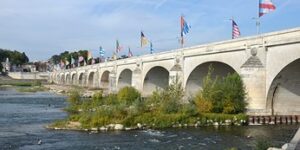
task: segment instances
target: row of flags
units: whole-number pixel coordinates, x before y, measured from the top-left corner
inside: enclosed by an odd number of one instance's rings
[[[259,10],[258,19],[264,15],[275,10],[276,8],[274,4],[273,4],[271,0],[259,0]],[[184,45],[184,36],[186,36],[189,32],[191,28],[192,27],[188,24],[183,15],[180,18],[180,43],[182,48]],[[152,42],[147,38],[143,32],[144,31],[141,31],[140,38],[140,47],[143,48],[149,44],[150,52],[151,55],[154,51]],[[237,24],[233,18],[229,20],[233,21],[232,22],[232,39],[235,39],[240,37],[241,33],[239,28]],[[120,44],[119,40],[116,40],[116,50],[113,56],[114,59],[116,59],[116,53],[120,53],[123,48]],[[101,62],[101,60],[105,59],[104,54],[105,56],[105,50],[100,45],[99,49],[100,59],[99,57],[99,62]],[[91,65],[95,63],[95,58],[94,60],[90,51],[88,51],[87,57],[87,61],[92,59]],[[65,61],[61,61],[60,65],[62,69],[65,65],[70,65],[70,62],[66,60]],[[79,63],[84,62],[84,66],[86,63],[83,56],[79,56],[77,62]],[[128,49],[128,57],[132,57],[133,55],[132,51],[131,50],[129,46]],[[75,59],[71,57],[71,64],[75,64]]]
[[[257,20],[258,19],[264,15],[269,13],[275,10],[276,8],[276,7],[271,0],[259,0],[259,12],[258,16]],[[238,26],[236,22],[232,19],[231,18],[232,24],[232,39],[234,39],[240,37],[241,34]],[[260,23],[258,21],[257,25],[258,27]]]

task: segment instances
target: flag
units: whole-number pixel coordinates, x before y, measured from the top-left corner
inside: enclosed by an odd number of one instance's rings
[[[183,16],[181,16],[181,36],[186,35],[188,32],[189,34],[189,31],[191,27],[188,25]]]
[[[99,48],[100,57],[104,57],[105,51],[102,47],[101,45]]]
[[[89,51],[88,50],[87,56],[87,60],[93,59],[92,58],[92,53]]]
[[[150,54],[154,54],[152,53],[154,52],[152,42],[150,42]]]
[[[116,40],[116,53],[120,52],[122,48],[121,47],[118,40]]]
[[[84,60],[83,56],[79,56],[78,58],[78,62],[82,62]]]
[[[188,25],[183,16],[182,15],[180,19],[181,33],[181,38],[180,42],[182,47],[183,47],[184,41],[184,34],[185,36],[188,32],[189,34],[189,31],[191,27]]]
[[[259,17],[263,16],[263,15],[275,10],[276,8],[274,4],[273,4],[271,0],[259,0]]]
[[[133,53],[131,51],[130,46],[128,49],[128,57],[132,57],[133,55]]]
[[[148,40],[145,36],[143,32],[141,30],[141,47],[142,47],[148,44]]]
[[[60,68],[63,69],[65,65],[62,59],[60,63]]]
[[[232,39],[238,38],[240,35],[240,31],[238,26],[234,20],[232,18]]]

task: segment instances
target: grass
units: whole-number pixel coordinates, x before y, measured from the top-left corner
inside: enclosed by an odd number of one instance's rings
[[[0,80],[0,86],[3,85],[19,86],[26,86],[24,87],[33,86],[40,86],[42,85],[41,81],[35,80],[27,80],[29,81],[25,80]]]

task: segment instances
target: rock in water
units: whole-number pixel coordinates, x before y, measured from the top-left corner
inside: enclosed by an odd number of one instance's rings
[[[117,130],[123,130],[124,126],[121,124],[115,124],[115,125],[114,129]]]

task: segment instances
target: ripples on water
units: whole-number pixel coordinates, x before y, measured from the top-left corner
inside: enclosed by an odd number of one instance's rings
[[[260,126],[238,127],[223,127],[219,128],[211,127],[207,127],[184,129],[169,129],[160,131],[156,130],[107,132],[92,134],[83,132],[47,130],[43,127],[57,119],[61,119],[67,116],[61,109],[66,106],[65,97],[52,94],[47,92],[29,93],[21,93],[9,88],[0,88],[0,149],[22,149],[26,150],[43,149],[69,149],[73,150],[90,149],[100,149],[104,150],[117,149],[193,149],[224,149],[232,147],[237,147],[241,149],[252,149],[255,141],[255,137],[263,136],[269,139],[277,145],[281,145],[290,140],[297,128],[297,125],[283,126]],[[38,146],[38,139],[42,139],[42,144]],[[253,138],[246,138],[250,136]]]

